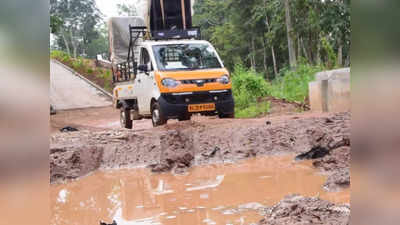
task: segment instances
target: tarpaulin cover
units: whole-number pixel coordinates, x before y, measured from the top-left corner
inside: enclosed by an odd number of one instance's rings
[[[134,26],[146,26],[144,20],[139,17],[113,17],[108,20],[109,37],[111,60],[112,64],[114,65],[125,62],[127,61],[129,46],[130,37],[129,30],[129,25]],[[136,61],[139,56],[138,50],[135,50],[135,55]],[[142,38],[137,41],[137,44],[141,42]]]

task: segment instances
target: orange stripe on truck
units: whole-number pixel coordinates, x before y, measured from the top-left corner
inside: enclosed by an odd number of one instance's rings
[[[232,88],[231,81],[229,84],[213,83],[205,83],[204,86],[200,87],[195,84],[182,84],[174,88],[168,88],[162,85],[161,81],[166,78],[171,78],[179,81],[182,80],[210,79],[219,78],[224,75],[229,75],[229,72],[225,69],[212,69],[210,70],[183,71],[167,71],[169,72],[159,71],[155,72],[155,77],[156,81],[161,93],[169,93],[192,92],[204,91],[221,90],[226,90]]]

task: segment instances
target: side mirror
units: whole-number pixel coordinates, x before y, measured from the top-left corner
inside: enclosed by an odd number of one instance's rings
[[[138,66],[138,70],[146,73],[150,71],[151,69],[149,64],[141,64]]]

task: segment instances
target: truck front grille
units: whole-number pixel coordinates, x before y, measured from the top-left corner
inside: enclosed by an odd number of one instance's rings
[[[197,104],[204,103],[217,102],[224,101],[228,100],[232,98],[232,94],[231,90],[227,90],[229,91],[219,93],[201,92],[195,92],[192,94],[183,95],[163,94],[162,95],[167,102],[171,104]]]

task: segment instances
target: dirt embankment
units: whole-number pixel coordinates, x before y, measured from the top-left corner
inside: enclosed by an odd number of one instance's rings
[[[213,163],[233,161],[258,156],[280,154],[302,154],[319,147],[328,149],[330,154],[314,161],[314,165],[330,175],[326,187],[330,190],[346,186],[350,179],[347,173],[350,155],[350,113],[335,114],[315,117],[311,116],[290,116],[273,119],[235,120],[209,120],[202,122],[185,122],[168,125],[164,127],[137,132],[126,130],[107,130],[96,132],[84,131],[69,133],[56,134],[51,137],[50,152],[50,165],[51,183],[59,182],[84,176],[97,169],[113,169],[146,166],[150,168],[155,172],[171,171],[179,173],[184,172],[189,166]]]
[[[347,205],[336,205],[318,198],[303,197],[296,195],[292,195],[284,198],[284,199],[274,206],[269,208],[265,208],[263,213],[265,218],[258,224],[263,225],[295,225],[316,224],[323,225],[327,224],[342,225],[348,225],[350,222],[350,207]]]

